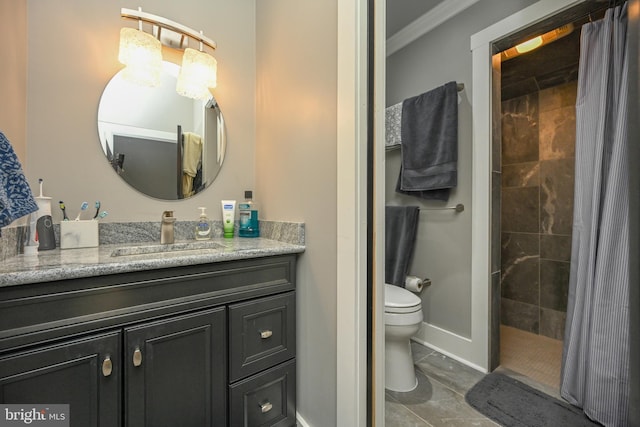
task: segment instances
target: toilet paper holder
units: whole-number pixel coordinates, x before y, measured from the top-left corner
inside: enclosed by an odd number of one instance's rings
[[[422,278],[415,276],[407,276],[405,282],[405,288],[409,291],[418,293],[422,291],[425,286],[431,286],[431,280],[427,278]]]

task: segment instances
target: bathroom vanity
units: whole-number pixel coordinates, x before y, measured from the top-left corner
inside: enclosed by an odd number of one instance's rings
[[[296,257],[304,246],[282,245],[260,252],[261,239],[256,239],[257,249],[183,252],[167,254],[149,254],[109,257],[99,249],[91,262],[75,264],[61,261],[56,268],[54,257],[65,257],[64,251],[49,255],[52,259],[20,272],[4,272],[0,288],[0,403],[70,404],[71,426],[194,426],[293,426],[296,422],[296,342],[295,327]]]

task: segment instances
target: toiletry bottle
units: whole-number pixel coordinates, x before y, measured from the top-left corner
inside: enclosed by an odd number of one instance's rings
[[[211,225],[209,220],[205,213],[206,207],[198,207],[201,211],[199,219],[196,226],[195,233],[195,240],[207,240],[211,238]]]
[[[38,207],[36,225],[36,238],[38,242],[38,251],[51,250],[56,248],[56,244],[51,213],[51,197],[43,196],[43,180],[39,178],[40,190],[40,195],[35,198]]]
[[[257,205],[252,196],[252,191],[248,190],[245,193],[245,201],[239,204],[240,224],[238,236],[242,237],[259,237],[259,231],[258,212]]]
[[[233,238],[234,236],[235,218],[236,200],[221,200],[222,211],[223,225],[223,234],[224,238]]]

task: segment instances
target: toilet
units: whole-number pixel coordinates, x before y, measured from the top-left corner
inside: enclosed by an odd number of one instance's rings
[[[410,343],[410,338],[418,332],[423,319],[421,301],[419,297],[406,289],[385,283],[385,388],[392,391],[407,392],[416,388],[417,384]]]

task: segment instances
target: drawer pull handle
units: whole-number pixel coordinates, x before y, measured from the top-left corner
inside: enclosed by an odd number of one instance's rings
[[[113,366],[110,356],[106,356],[102,364],[102,373],[104,377],[108,377],[112,374]]]
[[[133,354],[133,364],[135,367],[139,367],[142,363],[142,353],[140,349],[138,348],[136,348]]]
[[[270,330],[265,330],[260,332],[260,335],[262,339],[266,339],[272,336],[273,334],[274,333]]]
[[[273,406],[270,402],[266,402],[266,403],[261,404],[261,411],[263,414],[269,412],[273,407]]]

